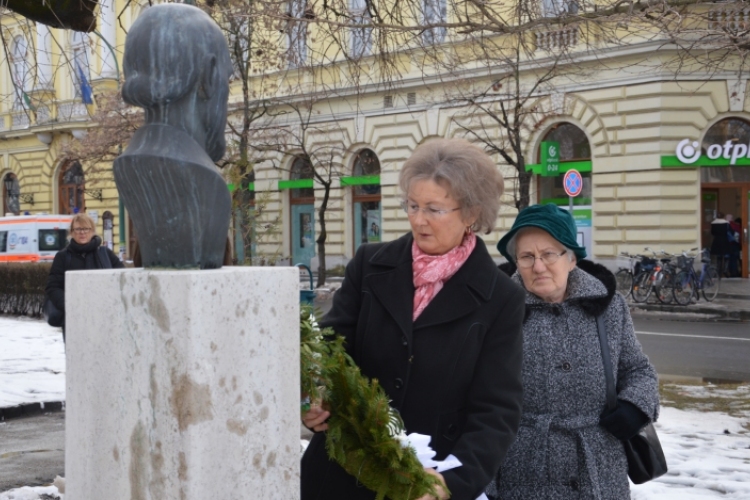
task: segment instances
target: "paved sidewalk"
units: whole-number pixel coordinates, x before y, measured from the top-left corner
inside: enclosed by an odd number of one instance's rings
[[[643,304],[636,303],[629,299],[632,314],[673,320],[682,321],[706,320],[721,321],[750,321],[750,279],[734,278],[725,278],[721,280],[718,295],[714,301],[708,302],[701,296],[698,301],[686,306],[674,304],[668,305],[659,303],[655,297],[650,297],[648,302]]]

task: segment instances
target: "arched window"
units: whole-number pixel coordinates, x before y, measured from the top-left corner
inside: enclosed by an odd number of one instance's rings
[[[591,162],[591,148],[585,132],[578,127],[570,123],[563,122],[553,126],[544,137],[542,142],[549,141],[559,142],[559,151],[560,171],[565,172],[565,163],[578,162]],[[538,176],[538,200],[540,204],[553,203],[567,206],[569,201],[563,186],[563,174],[552,177]],[[580,195],[574,198],[574,205],[591,205],[591,177],[590,166],[588,171],[579,167],[583,181],[583,189]]]
[[[310,159],[306,156],[298,156],[293,160],[290,172],[290,181],[298,181],[295,186],[290,189],[291,237],[292,237],[291,246],[292,264],[302,263],[309,266],[312,258],[315,254],[315,227],[314,190],[313,186],[314,172]]]
[[[32,81],[31,74],[31,65],[28,59],[29,54],[27,41],[24,36],[18,35],[13,40],[11,49],[12,69],[12,75],[14,91],[13,110],[20,110],[26,107],[25,93],[27,92]]]
[[[353,166],[353,175],[346,183],[352,185],[353,193],[352,197],[354,220],[354,246],[355,250],[364,243],[381,241],[382,220],[380,174],[380,164],[376,154],[371,149],[364,149],[356,155]]]
[[[0,215],[9,214],[20,215],[20,186],[17,177],[12,173],[7,173],[3,179],[3,205],[2,203],[3,209]]]
[[[70,161],[64,167],[60,169],[59,186],[59,213],[64,214],[72,214],[85,211],[85,201],[84,194],[85,184],[83,168],[79,161]]]

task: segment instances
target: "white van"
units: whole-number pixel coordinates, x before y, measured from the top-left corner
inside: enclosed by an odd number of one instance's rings
[[[67,245],[67,238],[72,216],[68,215],[21,215],[0,217],[0,263],[9,262],[29,262],[52,261],[56,253]]]

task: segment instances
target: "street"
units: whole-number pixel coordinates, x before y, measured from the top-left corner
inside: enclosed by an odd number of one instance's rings
[[[676,321],[649,319],[638,313],[633,319],[637,336],[648,356],[661,376],[695,377],[717,381],[750,381],[750,322],[722,322]],[[332,296],[316,297],[314,304],[323,314],[331,308]]]
[[[696,377],[718,381],[750,381],[750,323],[668,321],[647,319],[635,317],[634,322],[637,336],[648,356],[660,375]]]

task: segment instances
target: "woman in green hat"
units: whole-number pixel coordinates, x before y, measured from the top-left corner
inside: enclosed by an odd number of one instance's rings
[[[586,249],[578,244],[574,220],[567,211],[551,204],[530,206],[520,212],[512,228],[498,243],[498,249],[509,261],[500,267],[526,290],[526,316],[523,329],[524,344],[522,376],[524,391],[521,428],[495,479],[485,492],[491,499],[629,499],[628,465],[621,441],[632,437],[650,421],[656,421],[659,408],[657,374],[638,344],[626,300],[616,292],[615,276],[604,267],[586,260]],[[617,391],[617,408],[606,412],[605,376],[596,318],[601,315],[606,328]]]

